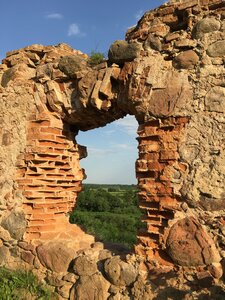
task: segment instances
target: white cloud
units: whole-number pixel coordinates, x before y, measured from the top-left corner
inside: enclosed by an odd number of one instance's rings
[[[125,28],[124,30],[127,31],[129,29],[131,29],[137,26],[137,22],[140,20],[144,13],[144,11],[143,10],[139,10],[139,12],[138,10],[134,16],[136,23],[132,25]]]
[[[85,36],[86,34],[82,32],[81,31],[78,25],[79,24],[73,23],[69,25],[68,32],[68,36]]]
[[[128,133],[130,135],[136,136],[138,134],[136,134],[138,126],[138,124],[134,116],[130,116],[130,115],[122,119],[120,119],[115,122],[115,125],[120,127],[122,131],[124,131]]]
[[[116,133],[116,130],[112,129],[110,130],[105,130],[104,132],[104,136],[110,137],[111,136]]]
[[[58,20],[63,19],[63,15],[59,13],[49,13],[51,14],[47,14],[46,17],[48,19],[54,19]]]
[[[134,16],[137,21],[141,18],[144,12],[143,10],[139,10],[135,15],[136,16]]]
[[[103,156],[114,153],[115,152],[111,149],[103,149],[97,148],[87,147],[88,154],[90,154],[94,156]]]
[[[134,148],[132,144],[115,144],[114,147],[119,149],[128,150],[133,150],[133,148]]]

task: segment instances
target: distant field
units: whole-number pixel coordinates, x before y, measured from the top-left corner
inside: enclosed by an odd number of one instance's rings
[[[75,223],[79,225],[88,233],[96,236],[96,239],[105,242],[119,243],[125,246],[132,247],[136,240],[137,231],[141,228],[142,224],[140,221],[141,217],[141,213],[137,204],[137,188],[133,185],[108,185],[84,184],[84,190],[79,195],[75,211],[71,213],[70,220],[71,223]]]

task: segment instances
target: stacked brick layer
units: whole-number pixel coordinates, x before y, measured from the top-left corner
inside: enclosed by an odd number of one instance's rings
[[[24,201],[23,206],[28,222],[28,226],[25,237],[26,240],[41,239],[50,239],[56,237],[60,234],[61,238],[74,234],[76,227],[69,224],[66,214],[73,210],[78,193],[81,189],[81,181],[83,178],[83,172],[79,165],[79,149],[77,144],[70,137],[71,133],[66,129],[62,121],[54,117],[46,114],[35,118],[27,122],[27,145],[26,152],[19,157],[17,164],[17,169],[16,180],[18,184],[18,188],[23,191]]]
[[[137,252],[145,255],[150,260],[154,259],[160,263],[169,264],[170,258],[164,260],[165,256],[163,249],[165,242],[168,224],[170,220],[173,220],[175,212],[180,209],[181,200],[179,196],[179,188],[182,182],[182,178],[185,174],[187,166],[179,161],[178,147],[182,132],[189,120],[188,118],[182,117],[172,118],[153,120],[139,126],[138,132],[139,136],[139,159],[137,160],[136,167],[139,189],[140,208],[144,211],[143,221],[147,227],[140,232],[138,238],[140,244],[136,248]]]

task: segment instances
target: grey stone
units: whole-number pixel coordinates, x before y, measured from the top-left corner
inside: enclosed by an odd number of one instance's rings
[[[128,62],[134,60],[137,56],[139,51],[139,47],[137,43],[129,43],[125,41],[121,40],[117,40],[110,46],[108,54],[109,61],[113,63],[120,64],[118,65],[125,63],[123,62]]]
[[[9,232],[12,238],[19,240],[22,238],[24,233],[25,233],[27,225],[24,212],[20,211],[13,211],[2,221],[1,226]]]
[[[207,54],[211,57],[220,57],[225,56],[225,40],[220,40],[222,41],[218,41],[210,45],[207,51]]]
[[[162,44],[160,38],[153,35],[149,35],[147,39],[144,44],[144,49],[147,50],[150,48],[155,50],[157,51],[161,51],[162,49]]]
[[[201,38],[205,33],[207,33],[219,30],[221,25],[219,21],[214,18],[205,18],[201,20],[196,24],[196,25],[193,30],[193,37],[197,38]]]
[[[135,280],[137,276],[137,272],[136,270],[132,265],[125,262],[121,260],[119,256],[116,256],[106,260],[104,266],[105,272],[107,277],[111,283],[117,286],[128,286],[132,284]]]
[[[60,59],[59,64],[59,69],[69,77],[72,78],[76,77],[76,72],[78,72],[87,67],[87,61],[83,58],[77,55],[72,55],[74,56],[65,56]]]
[[[217,112],[225,113],[225,87],[216,86],[211,89],[206,96],[205,100],[205,104],[206,110],[210,111]]]
[[[103,300],[108,299],[109,295],[108,290],[110,286],[109,282],[100,274],[93,274],[95,275],[87,276],[81,276],[79,281],[75,284],[71,290],[70,296],[69,300]]]

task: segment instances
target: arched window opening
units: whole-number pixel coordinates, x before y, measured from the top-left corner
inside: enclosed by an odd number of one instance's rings
[[[136,134],[138,125],[136,120],[132,115],[125,118],[114,122],[104,127],[89,131],[79,133],[76,139],[78,143],[87,147],[88,157],[81,160],[81,167],[85,169],[87,177],[83,184],[85,189],[79,194],[75,209],[70,218],[71,223],[75,223],[79,225],[89,234],[95,235],[96,239],[101,241],[107,244],[112,243],[120,244],[130,249],[136,242],[136,236],[141,224],[141,213],[138,207],[137,192],[137,186],[135,172],[135,163],[138,154],[137,147]]]

